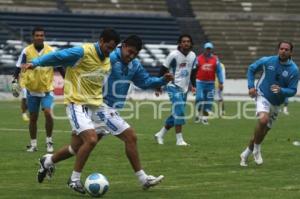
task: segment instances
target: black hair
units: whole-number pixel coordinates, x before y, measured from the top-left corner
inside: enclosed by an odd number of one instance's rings
[[[135,49],[139,52],[142,48],[142,44],[143,46],[142,40],[139,36],[135,35],[131,35],[127,37],[123,42],[125,44],[132,47],[137,48]]]
[[[120,36],[119,34],[115,29],[111,28],[105,28],[100,35],[99,39],[101,39],[102,38],[104,42],[106,42],[115,41],[115,42],[117,45],[120,41]]]
[[[289,44],[291,53],[293,50],[293,46],[292,42],[288,41],[280,41],[278,44],[277,49],[279,49],[282,43],[286,43]]]
[[[36,32],[41,31],[45,32],[44,28],[40,26],[36,26],[38,27],[34,27],[32,31],[32,37],[35,33]]]
[[[177,45],[178,43],[179,45],[184,37],[188,37],[190,40],[193,47],[193,42],[192,37],[188,34],[181,34],[178,39],[177,41]]]

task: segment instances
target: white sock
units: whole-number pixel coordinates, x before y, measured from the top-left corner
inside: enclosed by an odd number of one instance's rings
[[[27,113],[25,112],[21,114],[24,116],[27,116]]]
[[[46,137],[46,143],[47,143],[51,142],[52,144],[52,137]]]
[[[31,139],[31,146],[36,147],[37,147],[37,139]]]
[[[252,155],[252,152],[249,148],[248,146],[242,153],[244,157],[248,157],[251,153]]]
[[[260,151],[261,149],[261,145],[259,144],[255,144],[254,142],[254,147],[253,151]]]
[[[166,134],[168,130],[164,127],[162,127],[162,128],[156,135],[160,137],[162,137]]]
[[[46,160],[45,158],[44,166],[45,168],[49,168],[50,166],[54,165],[53,161],[52,160],[52,156],[54,155],[47,155]]]
[[[177,143],[179,141],[183,141],[183,136],[181,132],[180,133],[176,133],[176,137]]]
[[[146,172],[145,174],[144,170],[140,170],[135,173],[135,174],[140,182],[143,183],[147,177]]]
[[[81,174],[81,172],[79,172],[73,171],[71,176],[71,180],[73,181],[77,181],[80,180]]]

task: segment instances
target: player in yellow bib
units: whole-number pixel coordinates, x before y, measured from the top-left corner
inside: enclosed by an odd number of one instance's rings
[[[67,49],[48,54],[33,60],[32,63],[23,65],[22,68],[26,69],[38,66],[45,66],[50,65],[57,66],[61,65],[66,67],[64,94],[64,102],[66,105],[66,110],[72,129],[71,144],[68,145],[62,148],[52,155],[55,157],[61,157],[64,151],[67,150],[72,154],[76,155],[76,158],[72,174],[68,181],[69,187],[78,192],[84,194],[85,191],[80,180],[81,173],[90,153],[96,145],[98,140],[96,129],[93,121],[93,117],[97,109],[103,102],[102,88],[104,79],[109,73],[111,69],[109,54],[116,46],[120,40],[119,34],[113,29],[105,29],[101,34],[98,42],[94,43],[88,43],[81,46]],[[54,168],[44,168],[45,158],[41,158],[40,161],[41,168],[38,173],[38,182],[42,182],[46,175],[51,173]]]
[[[20,86],[26,88],[24,92],[27,96],[27,102],[28,110],[30,115],[29,128],[30,136],[31,140],[27,150],[29,152],[33,152],[37,150],[37,123],[40,107],[41,106],[44,113],[45,118],[46,140],[47,152],[49,153],[53,152],[53,143],[52,139],[53,123],[53,119],[51,113],[51,109],[53,101],[53,75],[54,77],[53,67],[37,67],[33,70],[29,70],[21,72],[21,77]],[[45,36],[45,30],[41,27],[37,27],[33,29],[32,34],[33,43],[24,48],[16,64],[18,68],[15,74],[15,77],[18,77],[22,64],[29,63],[34,59],[47,54],[53,51],[52,47],[45,43],[44,44]]]

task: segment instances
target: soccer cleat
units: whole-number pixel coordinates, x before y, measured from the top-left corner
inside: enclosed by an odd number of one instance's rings
[[[77,192],[82,193],[80,194],[85,194],[85,190],[80,180],[72,181],[70,177],[67,183],[70,188]]]
[[[48,168],[45,168],[44,163],[47,157],[45,156],[43,156],[43,157],[39,159],[40,168],[39,169],[37,174],[37,178],[39,183],[42,183],[46,176],[47,176],[50,180],[53,175],[55,170],[55,166],[53,165]]]
[[[26,113],[23,113],[22,116],[23,121],[28,122],[29,120],[29,118]]]
[[[200,123],[201,121],[200,117],[196,116],[194,122],[196,123]]]
[[[187,146],[191,145],[187,143],[183,140],[179,141],[177,141],[176,144],[178,146]]]
[[[240,158],[241,162],[240,160],[240,166],[245,167],[247,167],[248,166],[247,161],[248,158],[246,156],[245,157],[243,153],[240,154]]]
[[[253,155],[255,163],[258,165],[259,165],[263,164],[263,160],[261,154],[261,152],[259,151],[253,151]]]
[[[46,143],[47,151],[48,153],[52,153],[54,150],[53,146],[53,142],[48,142]]]
[[[158,144],[163,145],[164,143],[164,141],[162,137],[158,135],[158,134],[157,132],[154,136],[155,139]]]
[[[163,180],[164,176],[162,175],[161,175],[157,177],[151,176],[153,175],[148,175],[143,183],[142,187],[143,187],[144,190],[150,189],[149,188],[157,185]]]
[[[203,125],[209,125],[208,120],[206,119],[202,119],[201,122]]]
[[[30,152],[36,152],[37,151],[37,147],[35,146],[30,145],[26,146],[27,148],[27,150],[25,151]]]

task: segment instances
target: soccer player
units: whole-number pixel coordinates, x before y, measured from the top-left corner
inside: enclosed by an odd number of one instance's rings
[[[176,145],[181,146],[188,146],[188,144],[184,141],[182,133],[182,127],[185,123],[184,114],[185,116],[185,107],[188,90],[190,82],[196,71],[196,54],[192,51],[193,43],[191,36],[187,34],[181,34],[177,42],[178,46],[177,50],[172,51],[167,57],[164,65],[161,70],[161,74],[171,71],[174,75],[174,81],[170,82],[166,87],[172,106],[171,115],[166,119],[165,124],[160,131],[155,134],[155,138],[158,144],[163,144],[163,138],[164,136],[170,128],[175,127],[176,139]],[[194,81],[191,83],[194,84]]]
[[[294,96],[296,94],[299,75],[298,67],[291,58],[293,50],[292,42],[282,41],[278,45],[278,55],[260,58],[249,66],[248,71],[248,88],[250,97],[255,98],[256,100],[256,111],[258,118],[257,124],[254,130],[254,134],[248,146],[240,155],[241,160],[240,163],[241,166],[248,166],[247,161],[249,156],[253,153],[254,160],[257,165],[263,164],[263,159],[261,153],[261,145],[267,133],[271,128],[273,123],[277,117],[280,105],[283,104],[286,98]],[[258,82],[256,87],[254,86],[255,74],[260,71],[263,71],[261,77]]]
[[[30,140],[31,138],[30,145],[26,147],[28,152],[33,152],[37,151],[37,123],[40,107],[41,106],[44,113],[45,118],[46,140],[47,152],[53,152],[53,142],[52,138],[53,124],[53,119],[51,113],[51,108],[53,101],[53,81],[54,73],[53,68],[49,66],[50,67],[37,67],[33,70],[29,70],[21,73],[22,77],[21,87],[25,86],[24,87],[28,90],[23,92],[27,94],[27,102],[30,120],[29,123]],[[49,53],[53,51],[52,47],[44,43],[45,37],[45,30],[41,27],[37,27],[33,29],[32,34],[33,43],[26,47],[22,52],[17,63],[17,67],[20,67],[21,64],[30,63],[34,59]],[[16,72],[15,78],[17,78],[18,74],[21,71],[18,69]]]
[[[205,125],[208,125],[208,116],[211,111],[214,98],[214,94],[215,92],[214,88],[215,76],[217,75],[219,83],[219,90],[223,91],[223,82],[222,69],[221,65],[217,56],[213,54],[213,50],[214,46],[211,42],[204,43],[204,52],[197,57],[198,63],[196,81],[196,109],[198,111],[197,115],[195,119],[196,124],[200,122]]]
[[[219,117],[221,117],[225,115],[225,106],[223,96],[223,88],[226,77],[225,67],[223,63],[220,63],[222,70],[223,86],[220,86],[219,81],[217,76],[216,74],[215,81],[215,99],[218,103],[218,111]],[[222,89],[219,88],[221,87]]]
[[[157,177],[151,175],[147,175],[143,169],[142,169],[138,154],[137,145],[137,138],[134,130],[120,115],[117,110],[122,108],[124,105],[128,91],[131,82],[142,89],[153,88],[163,85],[174,77],[168,73],[161,78],[151,77],[145,70],[138,59],[136,59],[137,56],[142,47],[142,41],[137,35],[132,35],[123,40],[121,47],[116,48],[110,55],[110,59],[112,68],[107,80],[103,91],[105,104],[99,106],[99,107],[92,117],[94,122],[98,132],[98,140],[100,141],[103,135],[106,135],[108,132],[117,137],[125,143],[125,152],[137,177],[144,189],[157,185],[165,177],[161,175]],[[67,146],[62,150],[52,156],[44,156],[38,174],[42,182],[52,166],[56,163],[70,157],[75,154],[78,154],[78,148],[83,142],[78,141],[76,145],[72,143],[74,145]]]
[[[66,146],[54,153],[54,157],[58,156],[65,160],[66,158],[63,153],[61,157],[61,151],[67,150],[69,154],[76,154],[76,156],[73,171],[67,183],[70,188],[81,193],[85,193],[85,191],[80,180],[81,173],[88,158],[90,153],[96,145],[98,139],[94,124],[92,120],[92,115],[103,102],[102,89],[104,78],[107,76],[111,69],[109,54],[116,46],[120,40],[119,34],[113,29],[107,28],[109,29],[104,29],[99,38],[98,42],[84,44],[80,46],[62,50],[52,53],[46,55],[33,60],[32,63],[21,66],[25,69],[35,68],[37,66],[44,66],[51,65],[56,66],[61,65],[66,67],[64,94],[64,102],[66,105],[66,112],[72,128],[71,144]],[[55,167],[51,166],[44,170],[45,157],[40,160],[40,169],[38,173],[38,182],[42,182],[47,172],[50,176]]]

